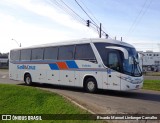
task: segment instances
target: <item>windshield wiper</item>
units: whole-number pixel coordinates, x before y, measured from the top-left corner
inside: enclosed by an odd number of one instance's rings
[[[133,61],[134,65],[133,63],[134,68],[135,69],[131,71],[134,71],[133,74],[134,75],[138,75],[138,73],[141,77],[142,73],[141,68],[140,69],[139,63],[133,55]],[[135,70],[137,70],[137,74],[135,73]]]
[[[137,62],[135,57],[133,55],[132,59],[133,57],[133,61],[131,74],[133,76],[137,75],[135,73],[136,65],[140,64]]]

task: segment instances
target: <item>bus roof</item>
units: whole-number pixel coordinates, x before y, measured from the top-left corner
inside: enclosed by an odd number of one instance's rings
[[[120,45],[129,47],[134,48],[133,46],[129,44],[122,41],[112,39],[108,39],[94,38],[88,38],[84,39],[78,39],[72,40],[62,41],[64,42],[60,41],[58,43],[58,41],[55,43],[49,43],[38,45],[34,45],[34,46],[19,48],[13,50],[26,49],[32,48],[30,49],[34,48],[47,47],[55,46],[68,45],[78,44],[91,43],[105,43],[118,44]]]

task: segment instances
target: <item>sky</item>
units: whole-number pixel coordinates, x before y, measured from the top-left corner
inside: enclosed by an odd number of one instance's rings
[[[156,52],[160,52],[160,0],[0,0],[0,53],[8,53],[11,49],[18,48],[21,42],[21,47],[26,47],[40,44],[51,43],[76,39],[89,38],[98,38],[99,36],[97,29],[95,25],[91,24],[92,27],[86,27],[86,20],[92,20],[98,25],[102,22],[102,28],[109,36],[111,38],[119,40],[123,37],[123,41],[134,45],[137,50],[142,51],[151,50]],[[82,6],[85,12],[79,7],[76,1]],[[101,38],[105,38],[104,36]],[[89,16],[88,18],[87,13]]]

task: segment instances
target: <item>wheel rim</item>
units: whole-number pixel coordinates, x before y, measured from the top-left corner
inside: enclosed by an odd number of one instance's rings
[[[87,85],[88,89],[88,90],[93,91],[95,87],[95,86],[94,82],[90,81],[90,83],[89,81]]]
[[[26,83],[29,84],[30,84],[31,80],[30,77],[27,77],[26,79]]]

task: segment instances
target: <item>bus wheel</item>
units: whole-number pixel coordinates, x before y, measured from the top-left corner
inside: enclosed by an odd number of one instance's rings
[[[26,74],[28,75],[25,75],[25,81],[26,85],[32,85],[32,80],[30,74]]]
[[[97,88],[97,83],[95,79],[93,78],[88,78],[85,83],[85,88],[87,92],[92,93],[96,92]]]

